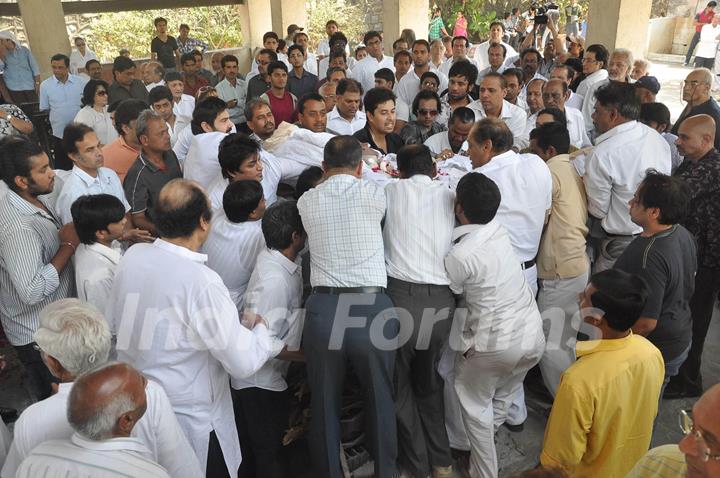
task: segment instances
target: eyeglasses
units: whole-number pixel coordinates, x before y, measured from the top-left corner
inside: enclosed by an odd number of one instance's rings
[[[97,92],[96,90],[96,95],[103,96],[107,96],[108,94],[108,92],[104,90],[98,90]]]
[[[680,410],[678,415],[679,421],[679,425],[683,433],[687,436],[692,434],[696,449],[703,462],[708,462],[709,460],[720,461],[720,454],[712,454],[703,437],[702,432],[696,429],[692,417],[692,410]]]
[[[582,63],[588,63],[593,64],[598,63],[598,60],[586,58],[583,58],[582,61]]]
[[[423,88],[424,87],[428,87],[437,89],[438,87],[438,85],[433,81],[426,81],[422,83]]]
[[[708,85],[710,84],[704,81],[691,80],[691,81],[684,80],[683,82],[684,86],[691,86],[694,88],[700,85]]]
[[[438,112],[437,110],[419,109],[418,112],[419,115],[424,116],[428,115],[429,116],[437,116]]]

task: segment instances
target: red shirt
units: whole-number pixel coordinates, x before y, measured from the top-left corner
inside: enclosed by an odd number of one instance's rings
[[[272,90],[268,90],[265,94],[266,94],[270,104],[270,107],[274,117],[276,127],[278,126],[284,121],[292,124],[297,121],[294,102],[291,94],[286,89],[283,98],[278,98],[273,95]]]
[[[209,85],[208,81],[204,78],[198,75],[195,75],[195,82],[192,87],[186,79],[184,82],[185,87],[184,89],[184,93],[193,97],[196,98],[197,91],[201,88]]]
[[[695,17],[696,21],[704,24],[710,24],[715,14],[715,12],[706,13],[706,9],[702,9],[704,10],[700,12]],[[696,26],[696,33],[700,33],[703,25],[698,25],[700,26]]]

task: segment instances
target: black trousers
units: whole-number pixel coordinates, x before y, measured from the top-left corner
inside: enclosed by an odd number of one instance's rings
[[[26,345],[14,347],[20,361],[24,366],[27,377],[26,385],[38,401],[49,397],[52,393],[51,383],[58,383],[58,379],[53,376],[43,361],[40,352],[35,349],[35,342]]]
[[[684,385],[686,390],[702,392],[703,388],[701,372],[701,360],[705,341],[713,313],[714,304],[720,290],[720,270],[714,270],[703,268],[698,268],[695,278],[695,288],[693,296],[690,302],[693,323],[692,344],[687,358],[681,367],[678,375],[672,378],[671,382],[679,382]]]
[[[695,68],[706,68],[712,70],[714,68],[715,58],[705,58],[695,56]]]
[[[700,40],[700,32],[695,32],[692,38],[686,54],[685,60],[685,64],[689,64],[692,56],[696,47]]]
[[[340,478],[342,474],[340,460],[341,437],[340,428],[341,399],[346,371],[346,361],[350,361],[363,389],[366,424],[366,443],[374,457],[375,478],[390,478],[394,475],[397,452],[396,419],[393,395],[393,371],[399,326],[390,298],[384,294],[313,294],[307,299],[303,338],[311,396],[312,419],[310,425],[311,452],[320,477]]]
[[[399,314],[408,314],[412,318],[413,330],[409,340],[399,348],[396,354],[395,371],[396,409],[398,425],[398,461],[411,476],[421,478],[431,475],[432,467],[447,467],[453,463],[444,418],[443,380],[437,372],[437,366],[450,331],[455,305],[455,299],[448,286],[417,284],[388,278],[388,293]]]
[[[288,476],[282,441],[283,434],[288,427],[289,417],[289,401],[286,391],[277,392],[254,387],[238,390],[232,390],[235,416],[242,456],[242,460],[238,474],[238,478],[284,478]]]
[[[53,141],[54,157],[53,168],[56,169],[71,170],[73,166],[73,161],[69,158],[62,145],[62,139],[52,136]]]
[[[206,468],[206,477],[223,478],[230,478],[231,475],[229,474],[222,450],[216,435],[215,431],[212,431],[209,438],[208,453]]]

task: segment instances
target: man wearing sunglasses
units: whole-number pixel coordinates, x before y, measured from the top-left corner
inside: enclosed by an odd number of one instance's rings
[[[429,137],[446,130],[445,126],[441,125],[435,121],[437,118],[442,108],[440,100],[436,92],[429,91],[420,91],[416,96],[413,102],[412,109],[413,114],[417,119],[408,123],[400,130],[400,135],[405,145],[414,144],[423,144]]]

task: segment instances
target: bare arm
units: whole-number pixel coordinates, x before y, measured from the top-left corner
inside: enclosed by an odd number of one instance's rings
[[[633,333],[647,337],[652,331],[654,331],[657,325],[657,320],[652,318],[644,317],[640,317],[632,328]]]
[[[144,211],[132,215],[132,221],[135,226],[140,229],[147,231],[151,235],[156,237],[157,233],[154,223],[148,219]]]

